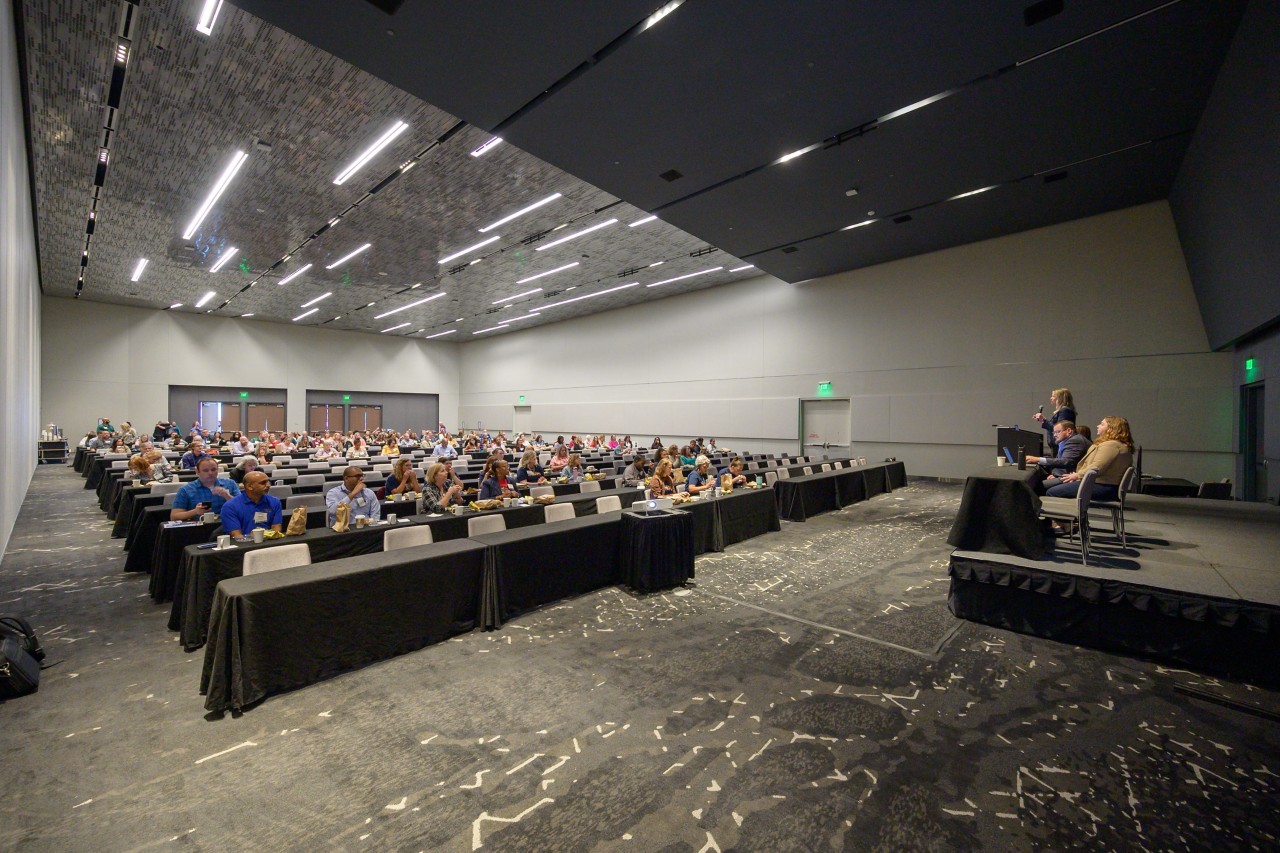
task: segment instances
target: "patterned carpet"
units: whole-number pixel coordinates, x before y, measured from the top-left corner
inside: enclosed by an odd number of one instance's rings
[[[1201,685],[1277,711],[1280,695],[1160,666],[959,622],[946,611],[946,534],[959,501],[960,487],[920,481],[891,494],[698,559],[696,587],[641,598],[616,587],[534,612],[493,633],[475,633],[281,696],[241,716],[206,721],[197,690],[202,653],[184,654],[166,624],[168,608],[149,601],[146,576],[122,575],[123,553],[81,479],[65,467],[39,468],[0,569],[0,611],[29,614],[57,666],[45,672],[39,694],[0,705],[0,755],[9,794],[0,805],[0,848],[25,850],[316,849],[491,851],[799,851],[1016,849],[1276,849],[1280,832],[1280,729],[1269,719],[1186,696],[1176,686]]]

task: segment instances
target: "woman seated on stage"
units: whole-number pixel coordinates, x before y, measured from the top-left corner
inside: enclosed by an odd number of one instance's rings
[[[538,464],[536,451],[527,449],[522,456],[516,474],[516,484],[538,485],[546,483],[546,479],[543,467]]]
[[[440,512],[450,506],[462,503],[462,496],[463,487],[460,482],[449,483],[449,474],[444,464],[437,462],[428,469],[426,478],[427,482],[423,485],[420,512]]]
[[[676,492],[676,486],[672,472],[670,459],[664,458],[656,464],[655,472],[646,482],[646,486],[650,491],[651,497],[660,497],[672,495]]]
[[[1105,501],[1116,500],[1118,496],[1118,487],[1125,472],[1133,463],[1133,452],[1135,447],[1127,420],[1116,415],[1102,418],[1097,427],[1098,436],[1077,465],[1076,470],[1065,474],[1058,483],[1047,488],[1046,496],[1075,498],[1079,488],[1079,482],[1085,473],[1092,469],[1098,471],[1091,500]]]
[[[384,494],[389,497],[394,494],[411,493],[421,491],[421,487],[414,469],[412,458],[405,456],[397,460],[394,464],[392,472],[385,480],[384,489]]]
[[[569,461],[568,451],[565,445],[561,442],[558,446],[554,456],[550,461],[547,467],[551,473],[556,474],[560,473],[567,465]]]
[[[496,459],[490,469],[490,474],[482,483],[478,497],[479,500],[512,497],[519,497],[514,485],[508,478],[509,472],[509,464],[503,459]]]

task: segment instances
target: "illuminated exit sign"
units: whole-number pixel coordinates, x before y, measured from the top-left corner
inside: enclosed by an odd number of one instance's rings
[[[832,396],[833,390],[831,382],[823,382],[818,384],[817,394],[821,397],[827,397]]]

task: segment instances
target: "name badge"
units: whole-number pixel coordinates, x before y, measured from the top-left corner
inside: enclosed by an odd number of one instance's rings
[[[355,506],[362,508],[365,506],[367,500],[362,497],[360,497],[355,500]]]
[[[255,512],[253,518],[254,522],[259,524],[267,522],[268,518],[268,513],[264,512]]]

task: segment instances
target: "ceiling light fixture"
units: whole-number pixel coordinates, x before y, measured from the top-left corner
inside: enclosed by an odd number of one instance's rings
[[[724,269],[721,265],[707,270],[683,275],[665,280],[646,285],[646,287],[650,288],[711,273]]]
[[[450,261],[468,254],[476,250],[492,243],[500,239],[502,235],[495,235],[471,246],[442,258],[437,263],[444,264]]]
[[[431,339],[436,338],[455,333],[458,329],[452,329],[434,334],[426,337],[425,339]]]
[[[491,304],[495,305],[504,303],[508,303],[525,296],[528,296],[537,293],[542,292],[544,288],[537,288],[493,301]]]
[[[313,308],[294,318],[293,317],[293,322],[296,322],[319,311],[319,308]]]
[[[424,298],[395,309],[383,313],[375,316],[375,319],[380,319],[426,303],[438,298],[445,296],[445,292],[442,291],[429,297]]]
[[[515,284],[523,284],[578,266],[580,262],[575,261],[545,272],[518,280]]]
[[[684,0],[671,0],[649,16],[644,22],[641,28],[642,32],[653,26],[672,12],[682,4]]]
[[[473,157],[479,157],[483,155],[493,148],[502,143],[502,139],[497,137],[493,137],[469,153]]]
[[[511,323],[529,319],[532,319],[538,315],[534,313],[524,315],[510,318],[499,321],[499,325],[505,325]]]
[[[503,330],[509,328],[504,325],[498,325],[493,327],[490,327],[472,332],[472,335],[476,335],[492,331],[499,330]]]
[[[665,264],[667,262],[665,261],[660,261],[649,264],[649,268],[650,268]]]
[[[657,219],[656,215],[650,215],[628,224],[628,227],[636,227],[656,220]]]
[[[541,251],[561,244],[609,226],[618,222],[615,217],[605,221],[573,233],[560,238],[550,243],[537,247],[536,251]]]
[[[337,267],[358,255],[371,247],[372,243],[366,243],[342,258],[330,265],[326,266],[326,270],[331,270]]]
[[[747,264],[743,266],[731,269],[730,272],[736,272],[743,271],[754,268],[754,265]]]
[[[223,5],[223,0],[205,0],[197,21],[196,26],[197,31],[205,35],[211,35],[218,15]]]
[[[375,156],[408,128],[407,122],[397,121],[388,130],[363,152],[334,179],[333,184],[341,185],[363,167]]]
[[[951,197],[946,200],[956,200],[983,193],[997,187],[993,185],[962,193]]]
[[[534,311],[528,313],[535,314],[548,309],[599,296],[637,286],[640,282],[633,282],[624,285],[618,286],[594,293],[576,297],[547,305],[540,306]]]
[[[250,312],[251,313],[245,313],[239,316],[242,318],[247,318],[255,316],[254,313]]]
[[[207,303],[216,295],[216,292],[210,291],[205,294],[193,307],[199,308],[203,307]]]
[[[278,282],[278,285],[284,285],[301,275],[311,268],[313,264],[309,263],[287,276]]]
[[[169,309],[174,309],[179,308],[183,306],[183,303],[175,303],[171,305],[170,304]]]
[[[784,163],[797,158],[805,154],[818,149],[822,146],[822,143],[816,143],[786,154],[774,161],[774,165]]]
[[[183,239],[190,239],[194,234],[203,220],[236,175],[248,156],[245,152],[237,150],[232,159],[219,178],[213,189],[203,203],[183,234]]]
[[[238,250],[235,246],[227,248],[218,260],[214,265],[210,267],[210,272],[215,273],[219,270],[229,261],[234,257]]]
[[[332,295],[332,292],[327,292],[322,295],[311,300],[301,305],[300,308],[308,308],[318,303],[328,297]]]
[[[877,221],[878,220],[874,219],[868,219],[845,227],[839,230],[845,231],[867,226]]]
[[[954,89],[942,92],[929,97],[887,114],[878,118],[877,122],[883,123],[932,104],[953,94],[959,90]]]
[[[139,260],[132,273],[130,280],[133,282],[138,282],[143,272],[149,261],[145,258]]]
[[[557,199],[562,197],[562,193],[557,192],[545,198],[515,212],[485,227],[478,229],[479,233],[486,233],[491,230],[541,207]]]
[[[406,322],[383,330],[381,333],[387,333],[412,325],[408,322]]]

